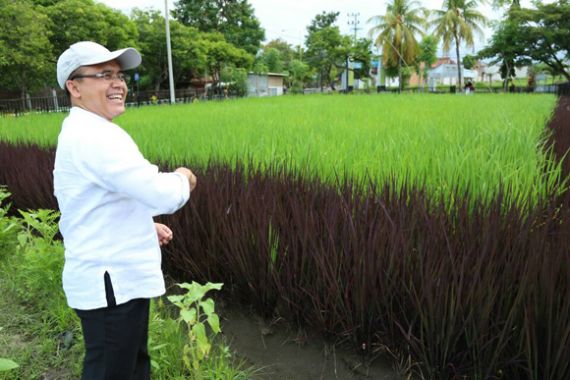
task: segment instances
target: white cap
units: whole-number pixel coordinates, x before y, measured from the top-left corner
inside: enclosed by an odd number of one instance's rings
[[[133,69],[139,65],[142,60],[138,51],[133,48],[128,48],[122,49],[112,52],[103,46],[97,43],[88,41],[81,41],[72,45],[60,55],[57,64],[57,80],[63,90],[66,82],[73,71],[82,66],[88,66],[108,62],[113,60],[117,60],[123,70]]]

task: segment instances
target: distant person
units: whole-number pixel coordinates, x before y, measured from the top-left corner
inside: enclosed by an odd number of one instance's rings
[[[57,64],[57,79],[59,84],[69,95],[72,107],[62,126],[57,145],[54,173],[54,191],[61,213],[60,226],[65,248],[65,262],[62,278],[68,305],[75,310],[81,321],[86,350],[82,376],[82,380],[139,380],[150,379],[150,360],[147,348],[149,310],[149,299],[164,294],[165,287],[161,266],[160,246],[169,243],[174,235],[167,226],[153,222],[153,217],[162,214],[170,214],[181,208],[188,200],[197,180],[191,170],[181,167],[170,173],[162,173],[144,158],[132,138],[112,120],[125,112],[125,101],[128,91],[124,70],[135,68],[141,63],[141,56],[134,48],[127,48],[112,52],[97,43],[84,41],[72,45],[60,55]]]
[[[474,90],[475,90],[472,82],[470,81],[468,81],[465,85],[465,93],[468,95],[474,92]]]

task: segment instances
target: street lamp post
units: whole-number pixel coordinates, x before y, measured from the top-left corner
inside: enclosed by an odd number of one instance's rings
[[[165,15],[166,37],[167,48],[168,68],[169,81],[170,93],[170,103],[173,104],[175,103],[175,94],[173,76],[172,62],[171,45],[170,36],[169,19],[168,4],[168,0],[165,0]]]

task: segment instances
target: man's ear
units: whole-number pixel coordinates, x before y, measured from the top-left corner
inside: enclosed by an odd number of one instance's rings
[[[80,91],[75,81],[71,80],[67,80],[65,85],[70,94],[71,97],[76,98],[80,98]]]

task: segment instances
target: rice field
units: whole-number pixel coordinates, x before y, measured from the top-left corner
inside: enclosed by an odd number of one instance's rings
[[[251,163],[264,167],[282,165],[310,176],[317,176],[326,182],[333,182],[347,177],[358,182],[363,180],[381,184],[389,180],[399,185],[406,183],[426,188],[436,197],[458,190],[485,199],[491,199],[503,185],[512,199],[534,202],[557,188],[560,181],[560,169],[545,150],[546,128],[557,98],[549,95],[496,95],[474,96],[440,95],[397,95],[383,94],[374,96],[300,96],[197,103],[186,105],[132,108],[115,121],[131,134],[145,156],[152,161],[166,162],[172,165],[206,166],[209,162]],[[54,146],[64,113],[0,119],[0,139],[15,142],[33,142],[45,146]]]
[[[164,250],[164,272],[180,281],[223,282],[229,300],[249,305],[257,314],[271,319],[277,317],[349,345],[363,358],[374,358],[386,349],[397,364],[407,363],[406,375],[427,379],[570,379],[570,363],[570,193],[560,186],[561,167],[544,147],[554,140],[558,159],[567,152],[570,133],[560,117],[567,117],[565,103],[557,104],[557,128],[547,124],[557,99],[548,95],[403,96],[383,94],[370,96],[317,96],[256,99],[131,109],[116,122],[128,130],[149,159],[169,165],[186,164],[198,172],[199,184],[185,208],[160,220],[172,228],[176,239]],[[16,209],[56,208],[52,180],[55,142],[64,113],[0,119],[0,138],[17,144],[0,143],[0,183],[11,189]],[[336,186],[312,180],[309,176],[331,182]],[[21,146],[27,142],[52,147]],[[360,188],[370,181],[379,187]],[[505,202],[505,197],[521,203]],[[496,196],[502,184],[504,192]]]

